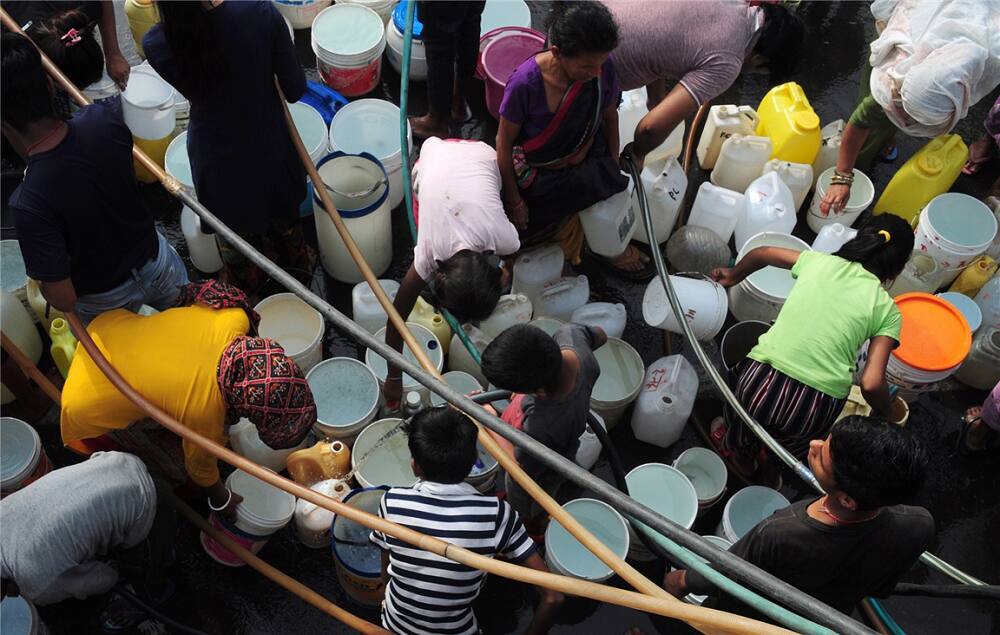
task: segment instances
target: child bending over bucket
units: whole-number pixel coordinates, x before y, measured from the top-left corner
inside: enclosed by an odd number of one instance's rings
[[[790,269],[796,282],[773,326],[759,340],[746,359],[737,365],[735,392],[744,408],[780,443],[797,457],[804,457],[811,440],[825,437],[842,408],[852,383],[852,375],[860,347],[868,341],[868,358],[861,377],[861,392],[876,414],[889,418],[891,401],[885,374],[888,358],[899,342],[902,316],[885,288],[901,272],[914,246],[913,229],[902,219],[889,213],[873,217],[834,255],[769,247],[755,248],[732,268],[715,269],[711,277],[729,288],[766,265]],[[753,474],[763,449],[756,436],[738,420],[727,425],[721,417],[712,422],[711,437],[718,450],[746,475]]]
[[[585,431],[593,388],[600,374],[600,367],[593,352],[608,340],[602,329],[575,324],[568,324],[561,327],[551,336],[533,325],[516,325],[502,332],[483,352],[482,369],[488,380],[497,387],[516,392],[502,417],[505,421],[572,461],[579,445],[579,438]],[[546,492],[555,497],[565,480],[563,476],[548,468],[528,453],[514,448],[509,441],[494,434],[497,441]],[[533,535],[544,533],[546,512],[507,474],[506,487],[509,501],[525,519],[525,523]]]
[[[379,510],[379,517],[488,557],[499,556],[535,570],[547,572],[547,568],[515,512],[507,502],[483,495],[464,481],[477,459],[476,426],[463,415],[447,405],[419,411],[406,425],[412,468],[419,481],[411,488],[392,488],[384,495]],[[485,577],[482,571],[449,560],[378,531],[373,531],[369,539],[382,550],[382,578],[387,581],[381,624],[394,633],[413,635],[448,633],[456,635],[480,633],[472,607]],[[564,597],[560,593],[539,588],[542,598],[526,633],[545,633]]]
[[[429,286],[434,304],[449,311],[461,322],[483,320],[494,311],[505,284],[505,272],[500,265],[500,257],[512,254],[520,248],[517,231],[507,218],[500,195],[501,181],[494,149],[484,142],[430,138],[423,144],[419,161],[414,168],[414,219],[419,226],[413,261],[403,279],[394,301],[395,308],[404,318],[410,314],[420,293]],[[398,402],[401,397],[401,369],[390,364],[385,390],[386,402]],[[386,343],[400,351],[404,342],[390,321],[386,328]]]

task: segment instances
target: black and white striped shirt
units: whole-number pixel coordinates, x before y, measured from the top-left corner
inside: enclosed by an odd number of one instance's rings
[[[374,530],[369,539],[390,554],[389,577],[383,608],[383,626],[393,632],[408,635],[463,635],[478,633],[478,627],[471,605],[479,593],[484,576],[482,572],[413,546]],[[534,552],[534,544],[528,536],[517,514],[509,504],[494,497],[481,495],[467,483],[450,484],[419,481],[411,488],[392,488],[383,497],[379,511],[380,517],[489,557],[500,555],[511,561],[522,561]]]

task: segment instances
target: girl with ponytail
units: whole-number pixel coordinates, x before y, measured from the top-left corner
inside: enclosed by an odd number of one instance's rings
[[[884,373],[891,351],[898,346],[902,317],[886,288],[902,270],[913,248],[914,239],[911,227],[902,219],[889,213],[871,217],[854,239],[845,244],[835,255],[765,246],[751,251],[733,267],[713,270],[712,278],[729,288],[766,265],[790,269],[797,281],[772,327],[737,367],[735,393],[744,407],[773,437],[800,459],[804,458],[810,440],[826,437],[851,388],[853,371],[860,347],[868,341],[868,359],[861,377],[862,394],[878,415],[889,416],[891,399]],[[713,421],[711,438],[720,452],[749,477],[764,458],[758,438],[739,421],[727,423],[720,417]]]

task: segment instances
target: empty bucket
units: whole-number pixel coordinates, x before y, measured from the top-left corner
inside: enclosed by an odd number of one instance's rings
[[[749,353],[756,345],[760,337],[769,330],[771,324],[761,321],[749,320],[734,324],[724,333],[720,346],[721,357],[726,370],[732,371]]]
[[[613,571],[578,541],[554,519],[548,526],[545,533],[545,560],[550,570],[557,573],[595,582],[601,582],[612,577]],[[620,514],[604,502],[587,498],[580,498],[567,503],[562,507],[598,540],[621,558],[625,558],[629,550],[629,537],[627,524]]]
[[[0,417],[0,497],[10,494],[32,483],[51,471],[52,467],[38,435],[34,428],[25,422],[11,417]]]
[[[437,370],[442,371],[444,357],[441,344],[430,330],[422,326],[412,323],[406,323],[407,327]],[[378,379],[380,386],[384,385],[387,374],[387,367],[385,359],[371,349],[367,349],[365,355],[365,363],[373,372]],[[404,392],[419,391],[425,404],[429,399],[429,391],[421,384],[404,372],[402,378],[402,387]],[[403,355],[409,361],[417,365],[417,360],[408,346],[404,342],[403,349]],[[382,327],[375,335],[379,340],[384,341],[386,328]]]
[[[403,200],[402,155],[399,131],[400,112],[397,105],[381,99],[361,99],[343,106],[334,116],[329,128],[329,142],[332,150],[352,154],[368,153],[376,157],[384,168],[389,180],[389,199],[391,208],[397,207]],[[408,148],[412,148],[412,132],[408,125]]]
[[[645,368],[641,357],[633,347],[621,339],[609,337],[606,344],[594,352],[601,370],[600,376],[593,388],[590,405],[593,410],[602,417],[608,429],[613,429],[621,419],[629,405],[636,399],[642,386]]]
[[[699,515],[706,511],[721,499],[727,488],[728,473],[725,463],[714,451],[701,447],[693,447],[684,451],[675,459],[673,466],[688,478],[695,490],[698,499]]]
[[[230,491],[243,497],[243,501],[237,506],[235,524],[216,512],[212,512],[208,518],[211,525],[248,550],[255,554],[265,545],[273,534],[283,528],[293,517],[296,501],[295,496],[237,469],[226,480],[226,486]],[[244,566],[244,562],[202,531],[200,538],[202,546],[212,559],[224,565],[234,567]]]
[[[529,28],[521,27],[502,27],[483,35],[481,39],[481,52],[479,62],[479,75],[485,79],[486,103],[487,109],[494,118],[499,120],[500,116],[499,110],[506,84],[514,70],[524,61],[544,48],[546,39],[544,34]]]
[[[384,587],[381,577],[381,550],[369,541],[371,529],[341,515],[335,515],[331,529],[333,558],[335,562],[337,579],[341,587],[353,601],[363,606],[373,607],[381,604],[384,594]],[[345,504],[374,515],[378,513],[379,506],[387,488],[368,488],[351,491],[344,499]]]
[[[823,216],[820,211],[820,205],[829,187],[836,168],[832,167],[820,174],[816,182],[815,191],[806,217],[808,226],[817,233],[826,225],[837,223],[850,227],[860,214],[871,205],[874,198],[874,186],[869,177],[857,169],[853,170],[854,180],[851,186],[849,198],[843,209],[838,212],[831,211],[827,216]]]
[[[713,339],[721,329],[727,316],[729,302],[724,287],[706,277],[687,277],[683,275],[670,275],[670,282],[684,311],[684,315],[696,337],[700,340]],[[651,326],[675,333],[683,333],[683,328],[677,321],[661,280],[657,277],[650,281],[644,294],[642,307],[643,319]]]
[[[371,424],[360,433],[355,441],[351,456],[352,467],[355,472],[355,478],[361,487],[374,487],[383,485],[391,487],[410,487],[418,480],[411,468],[411,456],[407,443],[408,438],[402,426],[403,421],[397,418],[381,419]]]
[[[325,323],[319,312],[292,293],[280,293],[268,297],[260,301],[253,309],[260,315],[260,323],[258,329],[260,336],[276,340],[285,349],[285,354],[293,359],[305,375],[322,360],[322,340],[325,329]]]
[[[657,463],[648,463],[635,468],[626,475],[626,482],[629,496],[688,530],[693,525],[698,512],[698,500],[696,492],[692,484],[684,474],[672,467]],[[650,560],[656,557],[644,544],[635,531],[642,531],[648,540],[659,542],[663,540],[659,534],[640,522],[634,520],[629,529],[630,537],[629,559]]]
[[[316,56],[317,70],[323,82],[346,97],[357,97],[372,91],[378,84],[381,72],[381,57],[386,45],[385,26],[381,17],[374,10],[355,4],[336,4],[321,11],[313,21],[311,30],[312,48]]]
[[[336,357],[321,362],[311,369],[306,377],[317,406],[317,418],[314,431],[325,438],[341,440],[349,446],[353,443],[354,439],[376,416],[380,402],[379,382],[370,368],[356,359],[344,357]]]
[[[729,308],[733,315],[741,321],[752,320],[771,322],[776,318],[793,287],[795,281],[789,269],[767,266],[755,272],[729,289]],[[749,239],[739,253],[736,260],[737,263],[749,252],[758,247],[771,246],[802,251],[810,249],[807,243],[793,236],[774,232],[763,232]]]
[[[392,230],[388,195],[389,187],[386,173],[380,162],[371,154],[351,155],[335,151],[317,163],[317,169],[330,197],[358,248],[376,276],[385,272],[391,262],[392,252]],[[339,281],[354,284],[362,281],[363,277],[326,211],[318,194],[313,192],[314,215],[322,265],[331,276]],[[345,6],[370,11],[363,7]]]
[[[722,518],[715,533],[719,536],[734,543],[744,536],[761,521],[769,517],[776,511],[789,506],[790,502],[778,492],[770,488],[751,484],[735,493],[725,506]]]

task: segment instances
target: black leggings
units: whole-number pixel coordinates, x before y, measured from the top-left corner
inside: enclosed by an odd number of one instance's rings
[[[166,569],[174,561],[176,536],[176,523],[172,491],[166,483],[154,478],[156,488],[157,500],[156,514],[151,528],[145,539],[136,545],[119,551],[115,554],[121,579],[131,584],[140,595],[147,597],[157,595],[163,588],[166,578]]]
[[[423,25],[422,40],[425,48],[428,70],[427,84],[429,112],[435,115],[450,114],[456,78],[462,95],[467,93],[476,67],[479,50],[481,17],[486,1],[461,1],[421,0],[417,7],[418,17]]]

